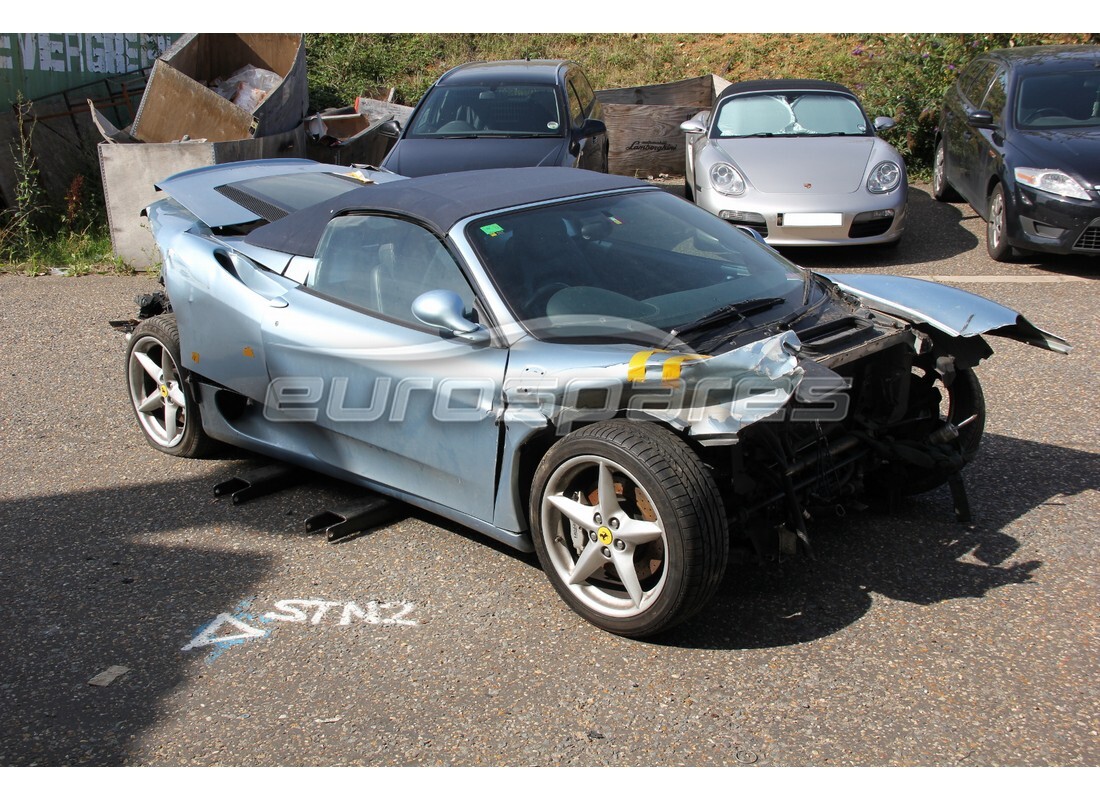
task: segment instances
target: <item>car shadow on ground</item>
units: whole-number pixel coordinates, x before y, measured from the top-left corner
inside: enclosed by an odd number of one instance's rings
[[[1100,258],[1095,257],[1028,252],[1019,254],[1009,263],[996,263],[985,254],[984,225],[977,213],[966,202],[938,202],[925,190],[910,185],[907,228],[900,243],[894,246],[871,245],[867,246],[781,248],[780,252],[793,262],[808,268],[821,271],[837,269],[884,268],[888,271],[905,266],[944,262],[944,274],[957,274],[959,265],[950,262],[964,255],[986,261],[990,272],[1031,268],[1045,272],[1094,279],[1100,278]],[[963,224],[973,226],[975,221],[982,234],[977,236]]]
[[[1081,451],[986,433],[980,458],[966,470],[966,478],[975,521],[969,526],[956,522],[950,493],[946,487],[902,500],[891,510],[868,510],[841,518],[830,515],[810,523],[815,558],[801,556],[781,562],[732,563],[715,598],[700,613],[681,626],[651,640],[653,644],[689,648],[738,650],[782,647],[816,640],[833,634],[859,620],[872,606],[872,593],[921,606],[961,598],[980,598],[1000,586],[1027,582],[1042,565],[1037,561],[1013,562],[1019,541],[1002,532],[1009,524],[1058,495],[1074,495],[1100,486],[1100,456]],[[539,571],[537,556],[518,552],[456,523],[409,507],[409,515],[496,550]],[[983,488],[1003,479],[1006,464],[1035,466],[1026,482],[997,494],[997,502],[983,503]]]
[[[1055,497],[1075,495],[1100,486],[1100,455],[1002,436],[986,434],[981,456],[965,473],[975,520],[970,526],[957,523],[947,487],[901,501],[891,512],[869,510],[846,518],[817,520],[810,530],[816,557],[754,565],[731,565],[715,600],[698,615],[660,638],[658,643],[678,647],[737,650],[779,647],[808,642],[834,634],[861,618],[871,607],[873,594],[921,606],[962,598],[981,598],[998,587],[1027,582],[1043,567],[1039,561],[1013,561],[1020,542],[1002,531],[1011,523]],[[982,486],[1005,480],[1006,471],[1014,474],[1012,491],[998,491],[996,502],[983,502]]]
[[[225,498],[214,499],[211,485],[268,462],[224,462],[203,478],[0,500],[0,579],[4,584],[8,623],[0,630],[0,702],[6,710],[0,765],[119,765],[131,763],[131,743],[158,720],[167,698],[192,677],[194,660],[210,657],[208,651],[181,652],[181,633],[232,608],[239,619],[248,619],[248,611],[237,606],[273,567],[269,557],[191,542],[192,536],[240,524],[240,509]],[[823,520],[812,528],[817,558],[731,566],[717,596],[699,615],[651,643],[668,647],[733,650],[782,647],[827,637],[858,621],[871,607],[873,593],[920,606],[960,598],[981,598],[998,587],[1026,582],[1043,567],[1038,561],[1013,561],[1020,543],[1002,531],[1012,522],[1058,495],[1072,495],[1097,487],[1100,458],[1091,453],[987,434],[981,457],[968,472],[977,524],[967,527],[954,522],[949,494],[943,489],[902,502],[894,511]],[[287,503],[259,503],[249,511],[249,525],[272,536],[290,533]],[[514,557],[515,569],[538,569],[536,560],[452,523],[409,509],[411,514]],[[1009,463],[1029,477],[984,504],[981,487],[996,481]],[[130,670],[107,687],[88,686],[88,679],[115,664]],[[360,492],[350,487],[325,495],[331,503]],[[300,490],[312,498],[323,481],[307,480]]]
[[[272,567],[268,557],[190,542],[189,530],[214,529],[232,521],[233,505],[213,500],[211,477],[0,500],[0,580],[4,587],[6,621],[0,631],[0,704],[5,710],[0,765],[125,765],[131,742],[159,719],[161,700],[187,678],[187,663],[204,654],[181,652],[181,631],[188,636],[195,623],[232,609]],[[89,686],[90,678],[117,664],[129,670],[107,686]],[[213,477],[214,482],[235,473],[228,464]],[[181,544],[167,544],[157,536],[167,533]]]

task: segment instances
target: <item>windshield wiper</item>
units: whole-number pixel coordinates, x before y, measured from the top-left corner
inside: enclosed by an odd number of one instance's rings
[[[772,297],[770,298],[760,298],[743,301],[726,305],[712,311],[697,320],[685,324],[671,331],[672,336],[681,337],[686,333],[721,323],[733,319],[745,319],[750,315],[769,309],[786,301],[781,297]]]

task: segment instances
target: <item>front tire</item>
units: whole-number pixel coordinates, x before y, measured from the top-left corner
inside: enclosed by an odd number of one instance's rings
[[[629,637],[648,637],[682,622],[709,602],[724,575],[729,545],[725,512],[714,480],[697,456],[675,435],[653,424],[615,420],[591,425],[564,437],[549,450],[535,473],[531,505],[534,546],[540,562],[555,590],[581,617],[610,632]]]
[[[946,174],[946,148],[942,138],[937,144],[934,156],[932,183],[932,193],[935,200],[942,202],[950,202],[957,201],[961,198],[949,184]]]
[[[157,450],[179,457],[198,458],[213,449],[213,441],[203,431],[199,407],[180,367],[180,352],[178,328],[174,315],[166,314],[147,319],[137,326],[130,339],[127,354],[127,381],[133,409],[139,425],[149,444]]]
[[[990,195],[986,234],[987,253],[995,262],[1011,262],[1016,255],[1016,249],[1007,242],[1007,213],[1006,202],[1002,184],[997,184]]]
[[[957,439],[950,443],[940,445],[943,462],[929,466],[912,463],[895,463],[891,471],[871,478],[870,483],[876,494],[890,494],[891,485],[898,493],[908,496],[930,491],[948,482],[953,472],[969,463],[977,456],[984,432],[986,419],[986,406],[983,390],[974,369],[967,368],[956,371],[949,387],[934,373],[927,373],[921,378],[915,377],[911,390],[915,401],[927,409],[927,421],[918,428],[909,432],[914,440],[925,441],[938,430],[949,424],[957,429]]]

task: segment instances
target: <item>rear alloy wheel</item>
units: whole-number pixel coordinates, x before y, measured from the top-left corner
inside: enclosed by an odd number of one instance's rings
[[[127,377],[130,396],[137,420],[150,445],[163,452],[186,458],[197,458],[208,452],[213,444],[202,429],[200,412],[180,369],[179,333],[174,315],[168,314],[144,320],[134,331],[130,339],[127,356]]]
[[[1007,208],[1002,185],[997,184],[990,195],[986,234],[987,252],[992,259],[999,262],[1011,262],[1016,254],[1016,249],[1007,242]]]
[[[728,536],[724,510],[713,479],[692,451],[673,434],[655,425],[616,420],[590,425],[563,438],[545,456],[535,475],[531,512],[535,548],[541,564],[559,595],[583,618],[608,631],[630,637],[650,636],[681,622],[700,609],[713,596],[724,574],[728,552]]]

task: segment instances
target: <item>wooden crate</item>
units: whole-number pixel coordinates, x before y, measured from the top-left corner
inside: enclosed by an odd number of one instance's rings
[[[684,175],[685,137],[678,126],[702,110],[711,108],[716,97],[730,83],[719,76],[712,74],[672,83],[596,91],[602,105],[609,136],[609,169],[611,173],[646,178],[661,174]]]

